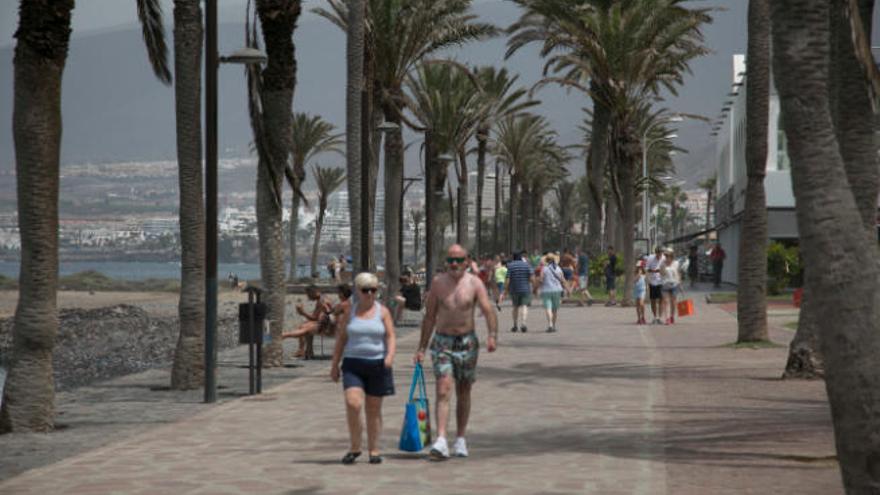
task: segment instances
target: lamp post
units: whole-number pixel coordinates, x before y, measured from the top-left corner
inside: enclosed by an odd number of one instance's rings
[[[217,46],[217,0],[206,0],[205,9],[206,20],[205,39],[205,128],[205,213],[206,217],[205,320],[205,358],[204,402],[209,403],[215,402],[217,397],[215,343],[217,320],[217,273],[218,213],[217,208],[218,182],[217,165],[218,159],[217,142],[218,116],[217,75],[220,62],[250,65],[266,62],[266,55],[254,48],[243,48],[226,57],[219,57]]]
[[[675,123],[683,121],[682,117],[678,115],[674,115],[669,118],[664,120],[659,120],[655,122],[646,129],[642,136],[641,145],[643,154],[642,167],[644,185],[643,190],[643,206],[642,233],[643,237],[647,237],[649,229],[649,221],[648,188],[647,153],[650,146],[656,142],[665,139],[672,139],[678,136],[674,134],[669,135],[654,140],[648,143],[647,136],[652,129],[659,124],[668,122]]]

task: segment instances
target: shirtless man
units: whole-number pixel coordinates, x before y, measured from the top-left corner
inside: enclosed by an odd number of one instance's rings
[[[488,328],[487,351],[495,352],[498,332],[496,313],[491,306],[485,286],[477,276],[466,272],[467,251],[456,243],[448,249],[446,261],[447,270],[433,279],[426,303],[427,307],[421,330],[421,339],[413,361],[422,363],[429,341],[436,381],[436,411],[438,438],[431,448],[430,454],[433,459],[449,459],[450,453],[446,437],[451,393],[454,382],[456,391],[457,437],[453,447],[453,455],[466,458],[468,454],[465,436],[470,410],[471,389],[476,377],[475,372],[480,345],[475,332],[474,312],[478,305],[486,319]],[[437,330],[432,341],[431,336]]]

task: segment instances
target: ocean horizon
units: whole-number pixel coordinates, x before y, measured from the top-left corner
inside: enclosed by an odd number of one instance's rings
[[[132,281],[139,281],[149,279],[180,279],[180,263],[176,261],[168,262],[140,261],[61,261],[59,267],[59,276],[65,276],[91,270],[99,272],[113,279]],[[256,280],[260,278],[260,266],[256,263],[218,263],[218,280],[225,281],[231,273],[238,276],[239,280]],[[0,261],[0,275],[16,279],[19,277],[20,261]],[[297,275],[301,277],[308,277],[310,269],[309,265],[301,264],[297,266]],[[326,268],[319,265],[318,269],[322,277],[329,277]]]

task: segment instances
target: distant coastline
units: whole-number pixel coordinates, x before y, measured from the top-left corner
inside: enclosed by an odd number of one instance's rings
[[[97,271],[112,279],[134,281],[153,279],[165,279],[180,280],[180,268],[179,261],[149,261],[139,260],[135,261],[105,260],[75,260],[61,259],[59,269],[59,276],[65,276],[88,271]],[[222,284],[230,274],[235,274],[241,281],[252,280],[260,279],[260,267],[258,263],[222,263],[218,264],[218,278]],[[19,278],[19,260],[0,259],[0,275],[15,279]],[[308,274],[309,266],[300,264],[297,271],[300,276],[305,278]]]

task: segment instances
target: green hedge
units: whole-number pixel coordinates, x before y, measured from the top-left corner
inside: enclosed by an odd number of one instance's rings
[[[792,281],[800,279],[801,269],[798,246],[787,247],[783,244],[775,241],[769,244],[767,250],[767,292],[771,295],[777,295],[782,293],[784,289],[790,285]]]

